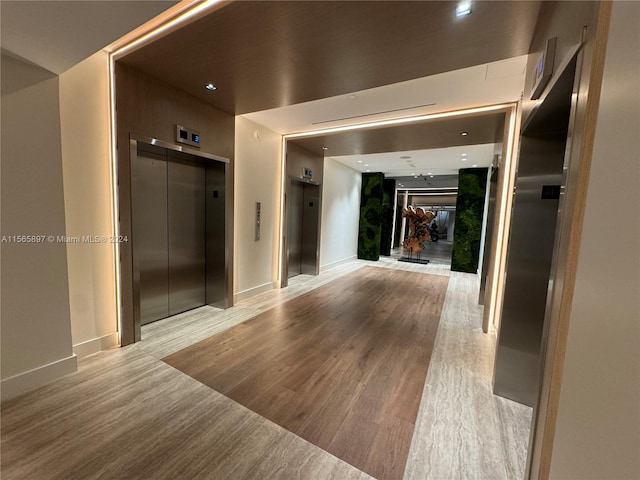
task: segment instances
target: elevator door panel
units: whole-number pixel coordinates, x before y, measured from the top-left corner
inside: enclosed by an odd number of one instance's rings
[[[289,190],[288,209],[289,207],[288,219],[288,277],[290,278],[302,273],[302,239],[304,200],[304,184],[296,181],[291,181]]]
[[[169,151],[168,174],[168,231],[169,283],[169,315],[173,315],[201,306],[205,304],[205,184],[205,168],[198,164],[181,160],[178,154]]]
[[[541,195],[544,185],[560,185],[562,181],[562,168],[565,142],[523,136],[511,224],[511,234],[504,293],[503,309],[499,340],[497,347],[494,381],[494,393],[530,406],[535,404],[535,390],[539,368],[539,355],[551,262],[554,244],[554,237],[559,199],[542,199]]]
[[[208,165],[206,171],[206,304],[220,308],[227,308],[226,257],[225,238],[227,210],[225,205],[226,191],[225,165],[219,162],[215,162]]]
[[[318,233],[319,208],[319,186],[310,184],[303,184],[302,230],[301,239],[301,264],[300,273],[314,275],[318,273],[316,267],[317,263]]]
[[[133,259],[138,263],[139,279],[140,319],[142,325],[168,316],[169,307],[168,300],[168,272],[167,203],[167,164],[165,155],[159,155],[148,152],[139,152],[137,160],[134,165],[134,198],[132,203],[134,223],[133,228],[135,254]]]

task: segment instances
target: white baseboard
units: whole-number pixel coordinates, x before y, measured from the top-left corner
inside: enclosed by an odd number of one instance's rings
[[[77,371],[77,358],[74,353],[73,355],[39,367],[3,380],[1,383],[1,400],[4,401],[40,387],[52,381],[69,373]]]
[[[326,265],[321,265],[320,268],[320,273],[324,272],[350,262],[356,259],[357,259],[357,255],[354,255],[331,263],[330,263]]]
[[[117,331],[109,334],[80,343],[73,346],[73,352],[79,359],[119,345],[119,336]]]
[[[249,289],[239,292],[234,295],[234,304],[237,302],[251,297],[271,290],[277,287],[276,282],[271,282]]]

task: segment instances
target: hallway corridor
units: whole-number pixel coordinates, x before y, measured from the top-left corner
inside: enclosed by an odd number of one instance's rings
[[[42,388],[5,403],[2,410],[2,459],[3,479],[101,478],[114,479],[150,478],[315,479],[362,479],[371,477],[161,361],[162,358],[253,317],[269,309],[367,265],[450,276],[440,322],[416,422],[404,475],[405,479],[446,479],[469,478],[513,479],[523,477],[531,409],[491,395],[491,373],[493,362],[493,338],[481,332],[482,307],[476,305],[478,279],[474,275],[451,272],[440,264],[414,265],[383,258],[378,262],[354,261],[314,277],[301,275],[292,280],[289,288],[271,291],[242,302],[225,311],[206,306],[144,327],[142,343],[104,352],[82,359],[79,371]]]

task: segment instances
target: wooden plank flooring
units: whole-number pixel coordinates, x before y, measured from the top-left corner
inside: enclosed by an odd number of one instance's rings
[[[403,474],[448,282],[448,277],[372,267],[365,267],[271,309],[247,321],[164,358],[165,362],[363,471],[381,479],[400,479]]]
[[[2,435],[0,477],[4,480],[79,480],[188,479],[272,480],[371,480],[363,472],[159,360],[186,347],[247,320],[274,307],[368,265],[396,270],[451,276],[413,434],[403,480],[436,480],[469,478],[507,480],[524,478],[531,408],[492,395],[492,377],[495,337],[482,333],[482,307],[477,305],[478,276],[448,270],[445,266],[433,263],[422,265],[401,263],[384,256],[377,262],[357,260],[314,276],[303,275],[291,279],[289,286],[243,300],[227,310],[204,307],[144,326],[142,342],[79,359],[79,371],[2,404]],[[288,392],[283,388],[281,402]],[[380,442],[370,448],[379,449]]]

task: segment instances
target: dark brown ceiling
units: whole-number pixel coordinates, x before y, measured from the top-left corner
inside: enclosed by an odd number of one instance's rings
[[[457,19],[454,14],[456,2],[410,1],[236,1],[125,57],[121,61],[186,91],[227,112],[239,114],[299,103],[435,74],[527,54],[539,7],[539,1],[475,1],[471,15]],[[218,91],[208,92],[203,86],[210,81],[217,85]]]
[[[349,131],[318,136],[297,138],[289,140],[303,148],[316,153],[323,153],[327,156],[335,156],[378,153],[417,150],[492,143],[498,142],[502,139],[505,116],[505,111],[487,113],[433,120],[416,123]],[[468,132],[467,137],[459,134],[464,131]],[[322,150],[324,146],[328,147],[327,151]]]

